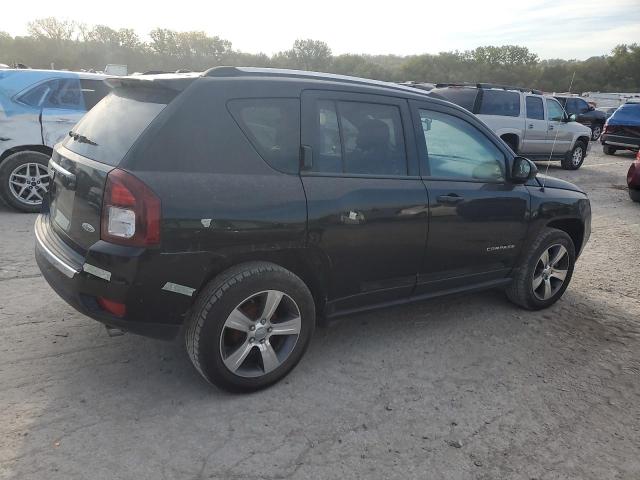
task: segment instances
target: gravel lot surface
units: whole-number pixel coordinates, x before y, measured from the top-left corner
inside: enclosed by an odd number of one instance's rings
[[[180,342],[162,342],[131,335],[109,338],[101,325],[75,312],[56,296],[41,277],[33,259],[33,216],[0,210],[0,478],[31,479],[255,479],[259,478],[510,479],[640,479],[640,205],[630,202],[624,184],[631,153],[605,157],[596,143],[592,152],[579,172],[566,172],[552,165],[549,174],[577,183],[589,192],[593,211],[593,233],[563,300],[544,312],[528,312],[515,308],[497,291],[460,296],[349,317],[318,331],[305,358],[285,381],[265,391],[246,396],[229,395],[205,384],[193,369]]]

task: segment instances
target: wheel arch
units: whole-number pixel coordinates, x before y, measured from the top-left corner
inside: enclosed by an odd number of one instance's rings
[[[584,144],[585,148],[587,148],[591,139],[590,138],[589,136],[585,135],[581,135],[577,137],[575,143],[574,142],[574,147],[578,142],[582,142]]]
[[[28,151],[33,151],[47,155],[51,156],[53,152],[52,148],[46,145],[38,144],[32,145],[24,145],[12,147],[7,149],[0,154],[0,162],[4,161],[8,157],[16,153]]]
[[[557,229],[563,231],[569,235],[573,242],[575,250],[577,256],[581,251],[584,239],[585,227],[581,219],[575,218],[565,218],[559,219],[552,220],[545,225],[548,227]]]
[[[516,131],[508,130],[500,130],[498,133],[499,136],[516,154],[518,150],[520,145],[520,135]],[[515,146],[515,149],[512,147]]]

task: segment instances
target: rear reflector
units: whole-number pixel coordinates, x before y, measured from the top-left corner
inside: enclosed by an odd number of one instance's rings
[[[117,302],[107,299],[103,297],[98,297],[97,299],[98,303],[102,309],[115,316],[120,317],[124,317],[126,313],[126,308],[125,304]]]

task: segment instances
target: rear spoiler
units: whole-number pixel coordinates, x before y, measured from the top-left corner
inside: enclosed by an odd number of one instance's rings
[[[121,77],[107,77],[104,81],[111,89],[120,88],[161,88],[180,92],[190,85],[193,81],[201,75],[200,73],[188,74],[170,74],[148,75],[141,75]]]

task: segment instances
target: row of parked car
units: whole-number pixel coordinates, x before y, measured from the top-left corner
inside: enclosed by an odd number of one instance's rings
[[[535,90],[481,83],[477,84],[443,84],[429,85],[430,94],[457,104],[476,114],[515,152],[536,160],[559,160],[564,169],[579,169],[589,150],[589,139],[597,140],[601,135],[605,153],[612,154],[621,149],[637,149],[640,142],[639,114],[632,105],[623,107],[608,120],[608,113],[596,109],[581,98],[565,96],[552,97]],[[21,69],[0,69],[0,198],[16,209],[27,212],[37,212],[49,186],[47,163],[54,145],[68,134],[80,118],[108,93],[104,75],[61,71]],[[419,85],[410,85],[416,88],[424,88]]]

